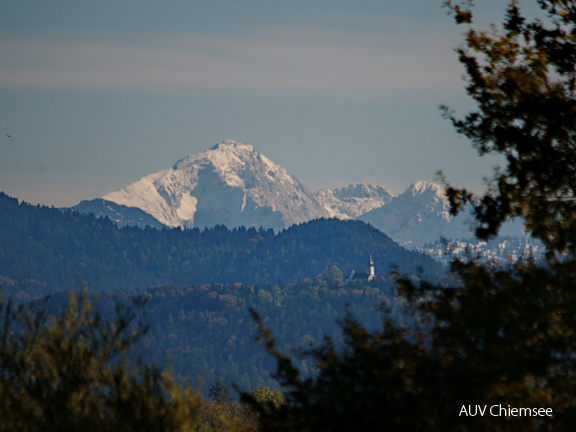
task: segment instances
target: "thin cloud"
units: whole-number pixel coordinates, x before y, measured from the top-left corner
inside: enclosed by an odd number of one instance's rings
[[[407,33],[351,32],[311,28],[262,28],[248,36],[237,38],[223,36],[211,37],[187,35],[126,41],[75,40],[50,38],[0,41],[0,50],[3,54],[3,61],[0,65],[0,87],[31,87],[162,92],[208,90],[213,91],[233,91],[268,90],[314,92],[382,92],[400,90],[441,90],[453,87],[459,75],[455,58],[447,41],[440,35],[426,35],[419,38]]]

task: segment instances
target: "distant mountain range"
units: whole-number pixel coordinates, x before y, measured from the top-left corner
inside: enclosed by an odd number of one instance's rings
[[[474,237],[474,227],[473,218],[470,209],[459,214],[455,217],[450,215],[450,205],[445,197],[443,187],[433,183],[420,181],[411,185],[401,194],[393,199],[387,204],[362,214],[358,219],[371,224],[382,231],[401,244],[407,247],[421,247],[429,243],[433,243],[441,239],[469,239]],[[521,221],[512,221],[505,223],[500,232],[500,236],[515,237],[525,237]]]
[[[273,162],[248,144],[229,140],[221,142],[205,152],[183,158],[171,168],[148,175],[129,185],[96,199],[81,202],[70,210],[108,217],[120,226],[185,227],[211,227],[222,224],[230,228],[241,226],[271,228],[278,231],[293,225],[319,218],[358,219],[369,223],[405,247],[420,248],[443,239],[473,239],[472,218],[470,214],[463,214],[453,217],[449,214],[449,207],[441,186],[433,183],[420,181],[414,183],[397,197],[383,186],[364,184],[351,185],[336,189],[325,189],[312,193],[284,168]],[[503,227],[501,235],[512,237],[524,237],[521,222],[510,222]]]

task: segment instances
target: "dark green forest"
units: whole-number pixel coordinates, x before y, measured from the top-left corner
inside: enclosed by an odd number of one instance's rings
[[[163,229],[128,227],[119,228],[108,219],[40,206],[33,206],[0,193],[0,283],[6,293],[32,298],[52,293],[80,288],[86,283],[92,292],[100,292],[141,290],[160,285],[182,286],[221,283],[243,283],[260,285],[282,283],[293,283],[305,278],[313,278],[335,265],[346,276],[353,270],[365,272],[370,253],[375,263],[377,273],[386,274],[392,269],[408,273],[423,273],[430,278],[442,277],[443,268],[426,255],[405,250],[384,234],[369,225],[357,221],[317,220],[292,227],[276,234],[271,229],[239,228],[229,229],[224,226],[217,226],[210,229]]]

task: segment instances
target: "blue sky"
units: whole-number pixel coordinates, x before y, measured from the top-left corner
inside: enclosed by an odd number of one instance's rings
[[[466,139],[458,137],[447,120],[443,120],[437,105],[448,104],[463,113],[472,106],[464,92],[463,73],[453,50],[461,41],[463,28],[455,26],[438,1],[336,0],[279,1],[269,0],[122,0],[26,2],[18,0],[1,0],[0,13],[0,190],[25,201],[64,207],[111,192],[147,174],[167,168],[186,155],[201,152],[226,139],[247,142],[296,176],[312,190],[365,182],[381,184],[398,193],[417,180],[435,180],[434,173],[441,168],[454,185],[481,189],[482,177],[490,174],[496,159],[479,158]],[[503,1],[486,0],[485,20],[498,22]]]

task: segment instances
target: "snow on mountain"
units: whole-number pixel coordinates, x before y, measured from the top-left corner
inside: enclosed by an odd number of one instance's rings
[[[443,190],[441,186],[427,182],[416,182],[408,187],[405,191],[385,206],[372,210],[359,217],[360,220],[367,222],[384,232],[395,240],[404,245],[413,247],[436,240],[447,233],[448,227],[452,227],[448,204],[443,195]],[[471,231],[462,230],[459,224],[454,237],[472,237]]]
[[[390,202],[395,197],[385,187],[371,184],[354,184],[348,186],[335,189],[323,189],[318,191],[314,194],[316,198],[326,209],[329,213],[331,217],[342,219],[352,219]]]
[[[498,236],[487,241],[476,239],[463,239],[439,240],[435,242],[429,243],[415,249],[432,257],[438,262],[447,265],[454,259],[466,260],[470,258],[484,262],[495,263],[500,263],[504,265],[529,258],[539,260],[545,255],[545,249],[540,241],[534,239],[527,235],[521,236]]]
[[[278,229],[317,218],[330,216],[328,212],[302,184],[286,170],[255,150],[251,145],[228,140],[216,145],[207,151],[180,159],[172,168],[148,175],[121,189],[103,196],[105,200],[129,207],[139,208],[169,227],[202,227],[222,224],[229,227],[244,226],[260,226]]]
[[[442,238],[451,239],[466,239],[474,237],[473,220],[471,213],[462,212],[457,217],[452,217],[449,212],[449,205],[442,186],[429,182],[419,181],[411,185],[400,195],[387,204],[362,215],[358,219],[369,223],[379,229],[404,246],[417,247],[422,246],[427,243],[432,243]],[[518,222],[511,222],[506,224],[501,231],[501,235],[514,236],[522,236],[522,225]]]
[[[85,213],[93,213],[99,216],[107,216],[120,225],[184,227],[210,227],[220,224],[230,227],[249,226],[279,229],[321,217],[335,217],[341,219],[358,219],[371,224],[405,247],[437,252],[441,239],[466,241],[474,237],[472,217],[469,211],[452,218],[442,185],[421,181],[410,185],[401,195],[394,197],[384,186],[357,184],[335,189],[323,189],[312,195],[295,177],[247,144],[231,141],[225,141],[204,152],[182,158],[171,168],[147,175],[135,182],[95,200],[84,201],[71,209]],[[524,237],[521,222],[508,222],[500,231],[501,236]]]

